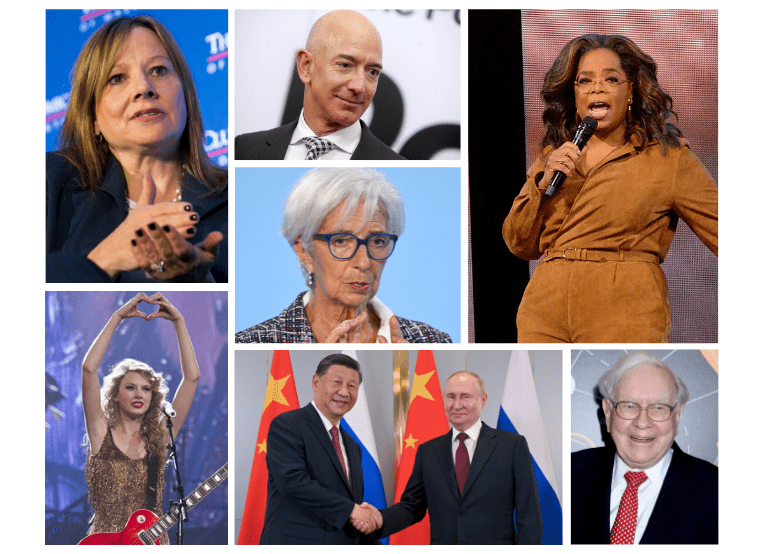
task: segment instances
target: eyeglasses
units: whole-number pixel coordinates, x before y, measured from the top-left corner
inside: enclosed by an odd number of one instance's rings
[[[345,260],[353,258],[361,245],[366,245],[368,256],[372,259],[379,261],[384,260],[392,255],[398,236],[390,234],[379,233],[371,235],[365,239],[361,239],[350,233],[334,233],[330,234],[314,234],[313,238],[327,241],[330,253],[334,257],[338,259]]]
[[[630,401],[622,401],[615,403],[610,401],[619,417],[626,420],[632,420],[638,418],[642,410],[646,410],[648,416],[652,421],[659,422],[668,420],[675,407],[665,404],[660,403],[652,404],[644,408],[638,404]]]
[[[602,90],[609,93],[614,92],[619,85],[628,82],[628,80],[622,80],[615,76],[610,76],[601,80],[597,80],[587,77],[580,77],[573,82],[581,93],[588,94],[593,90],[595,83],[600,83]]]

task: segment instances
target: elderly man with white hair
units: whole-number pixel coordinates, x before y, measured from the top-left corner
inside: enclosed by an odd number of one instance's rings
[[[405,218],[402,199],[398,190],[382,173],[365,168],[312,169],[302,177],[289,194],[285,205],[281,233],[294,249],[309,290],[300,294],[294,302],[278,316],[236,334],[235,342],[302,343],[327,342],[451,342],[449,335],[423,323],[398,317],[376,297],[384,268],[404,227]]]
[[[571,465],[571,543],[576,544],[607,543],[614,544],[718,544],[718,468],[712,464],[684,453],[674,441],[684,407],[689,398],[688,390],[680,377],[654,354],[637,351],[624,355],[598,380],[607,429],[613,439],[614,447],[593,448],[573,453]]]

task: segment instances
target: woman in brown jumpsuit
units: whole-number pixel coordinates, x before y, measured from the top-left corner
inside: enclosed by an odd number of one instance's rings
[[[718,188],[709,173],[690,149],[678,129],[666,121],[671,114],[672,99],[657,83],[655,62],[630,40],[621,36],[585,35],[569,41],[546,74],[542,94],[547,106],[543,115],[545,126],[542,153],[529,169],[526,182],[503,225],[503,237],[511,252],[527,261],[544,256],[527,287],[517,315],[518,342],[668,342],[671,317],[666,279],[659,265],[664,259],[676,229],[677,217],[683,220],[715,255],[718,243]],[[582,151],[570,141],[578,125],[588,115],[597,120],[597,129]],[[554,196],[544,195],[555,170],[563,172],[567,179]]]

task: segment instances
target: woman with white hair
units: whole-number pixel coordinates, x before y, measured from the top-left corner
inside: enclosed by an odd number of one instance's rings
[[[278,316],[236,334],[235,342],[300,343],[331,342],[451,342],[450,336],[426,324],[398,317],[376,297],[386,261],[392,254],[405,222],[403,201],[397,188],[380,172],[363,168],[322,168],[312,170],[305,174],[290,192],[285,205],[281,233],[294,249],[309,290],[298,295],[295,301]]]

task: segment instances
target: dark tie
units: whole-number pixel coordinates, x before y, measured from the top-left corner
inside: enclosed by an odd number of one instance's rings
[[[610,544],[633,544],[634,542],[638,511],[638,488],[647,478],[646,472],[626,472],[624,476],[628,483],[621,500],[615,522],[610,535]]]
[[[333,426],[330,431],[332,438],[332,442],[338,457],[344,473],[345,473],[346,479],[348,478],[347,472],[339,440],[339,433],[337,427]]]
[[[462,432],[457,435],[457,438],[460,442],[455,455],[455,467],[456,477],[460,495],[461,495],[468,475],[470,464],[469,455],[464,441],[468,438],[468,434]]]
[[[305,160],[316,160],[322,155],[327,153],[332,150],[335,146],[331,141],[318,137],[307,137],[303,139],[308,149],[308,153],[306,156]]]

